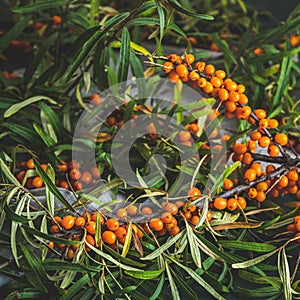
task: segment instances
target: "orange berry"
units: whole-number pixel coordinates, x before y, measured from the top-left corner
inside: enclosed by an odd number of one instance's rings
[[[173,228],[169,230],[169,233],[173,236],[177,235],[180,231],[180,230],[179,226],[174,226]]]
[[[168,61],[164,62],[164,63],[162,68],[165,73],[170,73],[174,68],[173,63],[169,61]]]
[[[190,131],[194,134],[198,133],[199,129],[199,126],[198,125],[193,123],[194,124],[190,124]]]
[[[227,200],[228,199],[219,197],[215,199],[213,203],[214,207],[219,210],[223,210],[226,209],[227,205]]]
[[[128,214],[126,209],[124,208],[119,208],[116,213],[116,215],[119,219],[123,219],[127,217]]]
[[[66,215],[62,220],[62,221],[61,225],[67,230],[71,229],[74,226],[75,222],[75,217],[71,215]]]
[[[251,140],[256,141],[258,141],[262,136],[260,132],[256,131],[257,132],[252,132],[250,135]]]
[[[226,88],[229,92],[232,91],[236,91],[237,87],[237,84],[233,81],[230,79],[226,79],[224,82]]]
[[[195,187],[191,188],[188,192],[188,196],[190,196],[191,201],[194,201],[200,198],[201,194],[201,192],[198,188]]]
[[[200,79],[200,75],[199,75],[198,71],[194,70],[195,71],[190,72],[189,77],[190,80],[194,81],[198,81]]]
[[[178,58],[178,55],[176,54],[169,54],[171,55],[167,55],[169,56],[167,57],[170,62],[176,62]]]
[[[269,193],[272,198],[276,198],[279,197],[279,193],[278,189],[274,188],[273,187],[270,191],[270,193]]]
[[[246,180],[250,182],[254,181],[256,178],[257,174],[255,170],[251,168],[250,168],[246,170],[244,174],[245,181]]]
[[[258,143],[260,147],[265,148],[269,146],[271,142],[270,138],[266,136],[262,136],[259,140]]]
[[[32,158],[28,160],[27,163],[27,168],[30,169],[34,169],[35,167],[34,163]]]
[[[251,200],[252,199],[256,198],[257,194],[257,190],[254,188],[250,188],[248,192],[248,196]]]
[[[251,168],[255,170],[258,177],[262,175],[262,171],[263,171],[262,167],[259,163],[255,162],[251,165]]]
[[[261,129],[268,128],[269,124],[268,119],[260,119],[259,122],[259,128]]]
[[[66,256],[67,259],[72,259],[74,257],[75,253],[73,249],[71,248],[70,247],[67,251]]]
[[[266,118],[266,111],[262,109],[258,109],[254,110],[254,113],[257,118],[261,120]]]
[[[279,145],[284,146],[288,143],[288,138],[286,134],[281,133],[277,133],[274,138],[274,139]]]
[[[68,167],[70,169],[74,169],[72,168],[76,169],[80,169],[81,167],[81,165],[77,160],[73,160],[69,162]]]
[[[177,83],[180,78],[179,74],[174,70],[173,70],[169,73],[168,78],[169,80],[174,83]]]
[[[206,219],[209,223],[211,221],[212,217],[212,212],[209,210],[208,210],[206,215]]]
[[[83,171],[81,175],[80,179],[81,177],[81,182],[85,184],[90,184],[92,180],[92,176],[90,172],[86,171],[84,171],[84,173]]]
[[[193,63],[195,59],[194,55],[192,54],[186,54],[184,58],[184,62],[188,65],[194,64]]]
[[[214,89],[213,85],[209,82],[206,82],[205,86],[203,87],[203,91],[208,94],[212,93]]]
[[[206,86],[207,82],[206,78],[202,77],[200,77],[197,82],[197,84],[200,88],[204,88]]]
[[[84,226],[86,222],[85,218],[84,218],[80,216],[76,218],[75,221],[75,226],[80,227],[84,227]]]
[[[243,84],[238,84],[237,87],[237,92],[241,94],[245,92],[246,88],[245,87]]]
[[[198,215],[194,215],[194,217],[193,215],[190,221],[192,224],[196,226],[199,222],[200,221],[200,217]]]
[[[284,176],[281,177],[278,183],[278,186],[283,187],[287,187],[288,185],[288,181],[289,183],[288,177],[284,175]]]
[[[86,229],[89,234],[94,235],[96,231],[96,222],[94,221],[88,221],[85,226]]]
[[[266,196],[265,192],[261,191],[258,191],[257,194],[256,199],[258,202],[262,202],[265,201],[266,197]]]
[[[88,243],[92,246],[95,246],[96,243],[94,237],[91,235],[86,235],[86,239],[85,239],[87,243]],[[90,249],[87,245],[86,247],[87,251],[90,251]]]
[[[155,231],[159,231],[163,229],[164,228],[164,224],[162,220],[158,218],[154,218],[150,220],[149,225],[150,228]]]
[[[115,233],[117,238],[119,239],[117,240],[124,239],[125,239],[127,234],[127,230],[123,227],[119,226],[114,232]]]
[[[207,75],[211,75],[214,74],[215,70],[215,67],[211,64],[209,64],[205,66],[205,69],[204,69]]]
[[[41,177],[37,176],[32,180],[32,184],[34,188],[41,188],[43,185],[43,181]]]
[[[198,71],[202,73],[203,72],[204,72],[206,64],[205,62],[197,62],[195,65],[195,67]]]
[[[91,95],[90,98],[93,105],[96,106],[100,105],[102,103],[102,99],[99,94],[94,93],[94,94]]]
[[[79,169],[74,168],[70,170],[69,174],[70,178],[74,180],[78,180],[81,176],[81,173]]]
[[[252,155],[249,153],[245,153],[243,157],[243,160],[242,160],[244,164],[249,165],[252,163],[253,159]]]
[[[97,222],[97,219],[99,215],[99,220],[101,225],[104,225],[105,222],[103,217],[101,213],[97,212],[93,213],[90,219],[91,219],[91,221]]]
[[[263,191],[263,192],[267,191],[268,187],[269,187],[267,183],[268,182],[261,182],[257,184],[256,187],[257,191]]]
[[[224,79],[226,76],[226,72],[223,70],[218,70],[215,72],[215,76],[221,79]]]
[[[91,171],[93,177],[96,178],[100,178],[101,175],[97,166],[96,166],[92,168]]]
[[[54,15],[53,17],[52,15],[52,20],[54,25],[58,25],[62,23],[62,18],[60,16]]]
[[[267,174],[274,172],[276,169],[274,165],[270,164],[268,166],[267,164],[266,171]]]
[[[113,244],[115,243],[117,238],[115,233],[111,231],[104,231],[102,234],[102,239],[104,243],[109,244]]]
[[[297,172],[293,170],[292,170],[288,172],[287,175],[288,179],[291,181],[298,181],[299,177],[298,172]]]
[[[248,102],[249,101],[247,96],[244,94],[240,94],[240,96],[239,103],[243,105],[246,105]]]
[[[222,88],[218,91],[218,94],[220,101],[224,101],[228,100],[229,96],[229,93],[226,89]]]
[[[181,64],[177,65],[175,69],[177,74],[181,77],[189,75],[189,73],[188,69],[185,65]]]
[[[57,164],[56,167],[62,172],[66,172],[68,170],[68,166],[66,162],[62,161],[61,164]]]
[[[232,113],[235,112],[237,108],[235,103],[231,101],[226,101],[225,103],[225,107],[227,111]]]
[[[164,212],[161,216],[161,218],[162,222],[166,224],[171,223],[173,218],[172,214],[168,212]]]
[[[223,181],[223,189],[226,190],[231,190],[234,186],[234,185],[233,181],[227,178]]]
[[[137,214],[138,210],[137,206],[133,205],[129,205],[126,209],[128,214],[130,215],[134,215]]]
[[[269,123],[269,127],[273,129],[278,127],[279,125],[278,121],[275,119],[269,119],[268,122]]]
[[[278,156],[280,154],[280,150],[278,146],[274,145],[269,145],[268,150],[268,152],[269,156],[274,157]]]
[[[108,230],[112,231],[116,230],[119,226],[120,224],[118,220],[114,218],[111,218],[106,221],[106,225]]]
[[[212,77],[210,81],[213,86],[217,88],[221,87],[222,83],[223,83],[221,79],[215,76],[213,77]]]
[[[143,214],[147,215],[151,215],[153,213],[151,208],[149,207],[143,207],[141,211]]]
[[[236,102],[234,103],[239,102],[240,96],[240,94],[234,91],[230,91],[229,94],[229,101]]]
[[[242,197],[238,197],[237,201],[238,199],[238,208],[244,210],[246,208],[247,204],[246,200],[244,200],[246,199]]]
[[[70,190],[68,189],[70,189],[69,186],[68,182],[64,180],[59,183],[59,187],[66,189]]]
[[[60,230],[58,226],[59,225],[52,225],[50,229],[51,234],[52,233],[56,233],[60,232]]]
[[[191,135],[190,132],[186,131],[179,131],[178,135],[181,142],[182,141],[187,141],[191,139]]]
[[[233,198],[230,198],[227,202],[227,208],[231,211],[235,210],[235,208],[236,210],[238,206],[238,202],[237,199]]]
[[[178,207],[173,203],[168,203],[165,208],[165,210],[173,215],[176,215],[178,212]]]
[[[185,211],[184,213],[184,217],[188,220],[190,220],[192,217],[192,213],[189,211]]]
[[[243,144],[234,144],[233,147],[233,151],[238,154],[243,154],[247,152],[247,146]]]
[[[289,224],[287,227],[287,231],[290,231],[296,233],[297,232],[296,228],[294,224]]]
[[[197,207],[195,204],[190,204],[192,203],[191,201],[187,201],[184,205],[183,207],[183,211],[190,211],[192,213],[196,211]]]

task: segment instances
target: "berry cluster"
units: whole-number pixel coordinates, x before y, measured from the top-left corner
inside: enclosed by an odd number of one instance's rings
[[[295,238],[300,237],[300,215],[298,215],[294,217],[294,221],[293,223],[288,225],[287,228],[288,231],[294,233],[294,236]],[[299,243],[300,243],[300,239],[296,239],[296,242]]]
[[[278,131],[279,122],[275,119],[268,118],[265,110],[261,109],[252,110],[248,105],[248,98],[245,93],[246,89],[244,85],[237,83],[230,78],[226,78],[226,72],[222,70],[216,70],[212,64],[207,64],[204,62],[195,62],[193,54],[186,54],[182,57],[176,54],[171,54],[165,58],[165,61],[162,66],[163,71],[168,74],[169,80],[175,83],[180,80],[188,84],[193,88],[197,90],[199,89],[209,96],[213,97],[220,101],[216,110],[215,108],[216,115],[220,114],[220,110],[224,109],[224,115],[229,118],[235,117],[241,120],[247,120],[252,126],[252,131],[246,143],[235,143],[233,146],[232,160],[242,162],[241,167],[243,170],[243,183],[237,176],[232,179],[225,179],[223,183],[224,192],[214,200],[213,206],[218,209],[226,209],[233,210],[238,207],[245,208],[246,204],[245,198],[251,199],[255,199],[259,202],[263,202],[269,193],[271,197],[276,198],[280,195],[291,194],[296,195],[299,201],[300,191],[299,193],[300,183],[298,177],[299,158],[294,148],[295,159],[292,159],[287,152],[292,146],[287,135]],[[257,154],[256,151],[258,147],[265,149],[268,155]],[[271,163],[264,167],[261,161]],[[227,142],[230,137],[224,136],[223,140]],[[245,197],[238,197],[240,193]],[[281,167],[275,167],[278,163]]]
[[[81,190],[83,187],[87,187],[91,184],[95,184],[100,177],[99,170],[97,166],[90,168],[83,167],[77,160],[73,160],[68,163],[63,161],[59,164],[56,165],[56,177],[55,182],[56,186],[67,189],[72,189],[75,191]],[[19,166],[20,170],[15,174],[16,179],[26,187],[26,188],[31,189],[41,188],[44,187],[44,183],[41,177],[34,172],[35,168],[34,163],[32,158],[28,159],[30,160],[20,162]],[[47,167],[46,164],[41,164],[41,166],[45,171]],[[32,172],[27,172],[31,170]]]

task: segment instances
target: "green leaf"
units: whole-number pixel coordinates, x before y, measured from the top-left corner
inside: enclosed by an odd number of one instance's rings
[[[58,32],[55,32],[55,33],[45,39],[38,51],[34,56],[32,60],[28,66],[24,74],[24,79],[23,79],[25,84],[28,84],[33,77],[36,70],[41,63],[42,59],[44,59],[46,54],[50,48],[51,46],[52,48],[55,43],[55,41],[58,37]]]
[[[36,95],[38,96],[34,96],[23,101],[10,106],[10,108],[6,110],[4,114],[4,118],[6,118],[10,117],[16,113],[20,110],[29,105],[42,100],[47,100],[52,104],[57,104],[57,102],[50,98],[42,95]]]
[[[31,18],[31,16],[25,16],[17,23],[5,34],[0,38],[0,53],[4,51],[9,45],[11,41],[17,39],[17,38],[24,29],[26,28],[27,24]]]
[[[21,227],[27,232],[28,232],[36,236],[43,238],[43,239],[52,241],[58,244],[62,244],[73,245],[81,244],[81,241],[77,241],[63,238],[56,237],[53,235],[48,234],[41,232],[41,231],[23,224]]]
[[[5,162],[0,158],[0,170],[1,172],[8,181],[15,185],[20,187],[22,185],[19,182],[11,172],[8,168]]]
[[[238,269],[243,268],[247,268],[255,265],[263,261],[269,257],[275,254],[280,249],[276,249],[270,252],[260,256],[243,262],[235,263],[232,264],[232,268]]]
[[[174,236],[158,248],[154,251],[145,257],[139,259],[144,260],[151,260],[158,257],[159,256],[165,251],[169,248],[185,234],[186,234],[184,230],[178,234],[175,236]]]
[[[211,193],[214,193],[220,186],[224,180],[225,179],[239,167],[240,163],[239,161],[236,162],[230,165],[222,172],[221,176],[218,177],[211,189]]]
[[[49,135],[39,126],[37,124],[33,124],[33,126],[38,135],[39,135],[44,142],[47,147],[50,147],[56,144],[56,141]]]
[[[107,260],[114,264],[114,265],[119,267],[125,270],[130,271],[135,271],[139,272],[142,271],[138,269],[130,266],[125,265],[121,263],[109,255],[98,249],[88,243],[87,242],[88,247],[92,249],[95,253]]]
[[[122,257],[126,257],[127,254],[130,248],[132,236],[132,221],[130,221],[128,227],[126,236],[124,244],[121,255]]]
[[[188,223],[186,219],[185,220],[186,227],[188,240],[189,242],[190,250],[192,257],[193,260],[195,264],[198,268],[201,268],[201,255],[193,230],[189,224]]]
[[[206,20],[214,20],[214,17],[212,16],[207,15],[203,14],[194,13],[187,10],[183,8],[177,0],[167,0],[168,3],[174,8],[178,11],[184,14],[192,17],[201,19]]]
[[[165,266],[169,282],[171,289],[172,299],[175,300],[180,300],[180,296],[178,290],[178,289],[171,273],[170,268],[168,263],[166,262]]]
[[[186,271],[191,278],[192,278],[208,292],[216,299],[223,300],[225,300],[218,292],[214,290],[212,286],[207,283],[204,279],[193,270],[190,268],[180,263],[176,260],[170,257],[169,257],[173,262],[179,266],[185,271]]]
[[[86,41],[77,57],[76,57],[69,70],[67,71],[66,76],[66,81],[68,81],[77,69],[87,58],[89,54],[93,49],[106,35],[109,31],[117,26],[131,14],[127,12],[124,13],[121,13],[113,17],[107,21],[103,24],[102,30],[97,31]]]
[[[275,96],[274,94],[272,105],[273,103],[273,107],[276,107],[280,102],[283,96],[284,92],[289,86],[289,82],[290,75],[289,77],[290,72],[293,62],[294,57],[284,57],[282,60],[280,74],[279,78],[277,82],[277,86]]]
[[[51,1],[45,1],[32,4],[25,6],[14,8],[11,9],[13,13],[17,13],[22,14],[28,13],[39,12],[39,11],[51,8],[56,8],[64,5],[69,1],[65,0],[53,0]]]
[[[159,20],[155,18],[141,17],[139,17],[132,20],[127,23],[127,26],[145,26],[154,25],[159,26],[160,24]],[[168,23],[168,29],[173,31],[179,34],[180,36],[185,37],[187,37],[186,36],[185,32],[180,29],[176,24],[172,23]]]
[[[143,67],[140,60],[139,59],[133,50],[131,48],[130,55],[130,62],[132,71],[134,76],[139,80],[135,81],[137,82],[138,90],[138,95],[139,99],[141,98],[144,93],[145,89],[146,91],[145,81],[143,78],[144,76]]]
[[[231,240],[219,240],[219,242],[223,247],[231,249],[241,250],[259,252],[267,252],[272,251],[277,248],[276,247],[276,246],[269,244],[262,243],[256,242],[237,241]]]
[[[154,279],[161,275],[161,273],[165,270],[150,270],[132,271],[125,271],[127,270],[123,271],[128,275],[132,277],[144,280],[147,280]]]
[[[128,29],[124,26],[122,33],[121,39],[121,43],[119,59],[119,63],[118,74],[117,73],[119,83],[126,81],[128,77],[129,66],[130,52],[130,35]]]
[[[90,9],[90,25],[95,27],[98,22],[99,16],[99,12],[100,0],[91,0]]]
[[[291,281],[290,271],[287,257],[284,246],[279,252],[278,255],[278,262],[279,274],[283,285],[284,299],[288,300],[292,300],[293,298],[292,294]]]
[[[166,24],[164,11],[160,1],[159,0],[155,0],[157,10],[159,18],[160,26],[159,24],[160,28],[160,37],[159,42],[161,43],[164,33],[164,31]]]
[[[35,287],[39,290],[46,293],[48,291],[46,287],[43,283],[42,280],[46,280],[47,276],[46,272],[42,264],[40,259],[39,259],[32,253],[32,249],[29,248],[29,247],[22,243],[20,243],[20,247],[30,267],[35,275],[36,275],[33,281]]]
[[[42,179],[44,183],[52,194],[57,198],[57,200],[61,202],[65,207],[74,212],[75,212],[74,208],[69,203],[60,192],[44,170],[40,165],[36,158],[33,158],[34,163],[36,171],[38,174]]]
[[[149,300],[153,300],[157,299],[159,295],[160,295],[165,281],[165,276],[163,272],[158,283],[154,292],[150,298],[149,299]]]

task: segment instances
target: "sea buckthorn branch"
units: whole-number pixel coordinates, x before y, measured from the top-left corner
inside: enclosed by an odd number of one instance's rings
[[[236,179],[235,185],[231,179],[225,179],[223,183],[224,187],[224,192],[213,198],[214,207],[221,210],[226,208],[233,211],[236,207],[236,202],[237,196],[243,192],[248,192],[248,198],[255,199],[259,202],[263,202],[266,198],[266,194],[270,192],[271,188],[276,187],[271,193],[276,199],[280,192],[284,193],[288,192],[293,194],[297,193],[300,186],[298,169],[300,160],[299,156],[293,151],[296,157],[291,159],[291,153],[287,151],[286,147],[289,142],[288,136],[277,129],[279,122],[275,119],[268,119],[265,110],[261,109],[252,110],[248,103],[248,98],[245,94],[246,89],[244,85],[238,84],[231,79],[226,77],[225,71],[221,70],[216,70],[212,64],[207,64],[204,62],[195,62],[193,54],[185,54],[182,56],[175,54],[171,54],[161,59],[166,61],[161,65],[163,70],[167,75],[169,80],[175,83],[180,80],[184,83],[188,84],[194,89],[199,90],[207,96],[212,97],[219,101],[216,111],[220,114],[219,109],[224,112],[225,117],[231,118],[235,117],[240,120],[247,120],[252,126],[249,140],[244,144],[235,143],[229,150],[233,152],[232,161],[239,161],[245,166],[249,166],[245,171],[243,184]],[[262,148],[267,148],[269,156],[255,153],[258,145]],[[280,164],[278,168],[272,165],[268,165],[265,172],[259,162],[260,161],[269,163]],[[270,129],[277,130],[274,134]],[[235,203],[229,207],[229,203]],[[227,200],[228,197],[234,197]]]
[[[286,173],[290,170],[287,170],[286,166],[281,166],[281,167],[277,169],[273,172],[259,178],[245,185],[240,185],[233,188],[214,197],[214,198],[218,197],[222,197],[227,198],[236,195],[240,194],[245,191],[261,182],[265,182],[267,180],[273,180],[277,178],[278,177],[279,179],[281,175]],[[297,159],[296,158],[290,166],[290,169],[292,169],[300,166],[300,160]]]

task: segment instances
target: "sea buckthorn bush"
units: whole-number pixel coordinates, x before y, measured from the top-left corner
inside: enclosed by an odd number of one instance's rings
[[[194,1],[131,1],[126,8],[122,2],[92,1],[63,1],[5,1],[11,16],[10,24],[0,28],[0,149],[0,225],[1,261],[0,270],[1,296],[5,299],[19,298],[88,299],[196,299],[200,297],[222,299],[256,298],[261,299],[296,299],[299,292],[300,230],[300,138],[299,75],[300,17],[298,4],[284,21],[275,24],[271,14],[240,1]],[[134,170],[138,182],[132,185],[118,173],[117,166],[122,166],[128,153],[130,165],[125,168]],[[131,132],[142,127],[138,120],[142,120],[146,130],[133,141],[129,153],[125,151],[125,143],[113,142],[120,137],[131,138]],[[81,137],[76,135],[82,117],[95,118],[100,130],[83,131]],[[171,101],[164,101],[164,95],[159,93],[162,82],[173,92]],[[189,102],[186,89],[197,98],[193,103]],[[93,150],[96,156],[94,161],[86,159]],[[266,17],[273,24],[271,29],[265,25]],[[100,112],[109,111],[103,119]],[[167,117],[172,121],[166,126]]]

